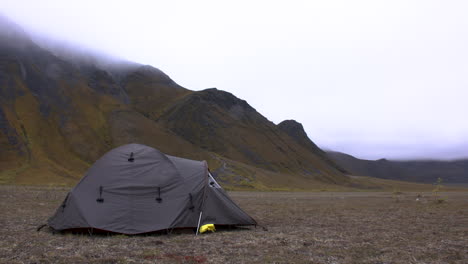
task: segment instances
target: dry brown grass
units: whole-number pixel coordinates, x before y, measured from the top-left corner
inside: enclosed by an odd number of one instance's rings
[[[265,231],[260,228],[245,230],[223,231],[205,235],[181,234],[142,236],[96,236],[65,234],[53,234],[48,228],[36,233],[36,228],[45,221],[59,205],[67,192],[65,188],[10,186],[0,186],[0,263],[375,263],[468,263],[468,192],[440,193],[445,200],[442,204],[435,202],[429,193],[422,193],[422,197],[416,202],[419,193],[400,192],[397,197],[391,192],[372,193],[368,192],[318,192],[314,193],[234,192],[230,194],[241,207],[269,229]]]

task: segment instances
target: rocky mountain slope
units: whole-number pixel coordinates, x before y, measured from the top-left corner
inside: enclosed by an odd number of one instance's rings
[[[149,145],[169,154],[200,160],[207,160],[211,169],[217,172],[221,181],[229,185],[250,188],[266,188],[282,186],[294,188],[313,188],[316,184],[335,185],[348,185],[350,179],[314,145],[302,145],[295,137],[260,114],[246,102],[227,92],[215,89],[192,91],[180,86],[158,69],[136,63],[116,61],[112,64],[95,63],[98,59],[78,59],[74,56],[65,56],[63,51],[48,50],[38,45],[19,27],[2,17],[0,21],[0,183],[38,184],[74,184],[93,162],[107,151],[119,145],[136,142]]]
[[[350,172],[355,175],[369,176],[386,179],[427,183],[435,183],[440,176],[444,184],[468,184],[468,160],[448,161],[437,161],[425,160],[417,161],[392,161],[384,159],[376,160],[364,160],[356,158],[350,155],[338,152],[327,152],[328,156],[338,164]]]
[[[331,166],[343,173],[348,174],[350,173],[341,167],[335,162],[329,158],[325,151],[321,150],[315,143],[313,143],[307,135],[301,123],[294,120],[285,120],[278,124],[278,128],[287,134],[299,144],[307,149],[311,152],[315,153],[323,159],[327,163]]]

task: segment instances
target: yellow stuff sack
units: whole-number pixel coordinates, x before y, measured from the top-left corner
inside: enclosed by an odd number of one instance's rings
[[[202,226],[201,226],[199,230],[200,233],[204,233],[208,231],[215,232],[216,230],[214,224],[206,224]]]

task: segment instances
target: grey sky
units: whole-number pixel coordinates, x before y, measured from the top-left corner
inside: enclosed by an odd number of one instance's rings
[[[285,119],[295,119],[302,122],[310,138],[323,148],[341,151],[363,158],[433,158],[450,159],[468,156],[468,103],[468,1],[395,0],[343,1],[137,1],[51,1],[0,0],[0,11],[28,29],[137,62],[152,65],[164,71],[182,86],[196,90],[213,87],[228,91],[244,99],[275,124]]]

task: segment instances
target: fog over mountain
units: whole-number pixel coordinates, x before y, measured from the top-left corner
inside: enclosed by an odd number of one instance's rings
[[[433,184],[437,182],[439,178],[446,184],[468,184],[468,160],[444,161],[425,160],[415,161],[391,161],[386,159],[372,160],[367,160],[359,159],[347,154],[336,152],[327,152],[328,156],[339,165],[353,175],[369,176],[379,178],[404,181],[420,182]]]
[[[1,1],[0,10],[26,29],[46,38],[59,39],[80,47],[85,47],[138,63],[152,65],[163,70],[182,86],[196,91],[215,86],[245,99],[270,120],[277,124],[286,119],[301,120],[308,135],[320,147],[348,153],[361,158],[417,159],[424,158],[449,160],[468,157],[468,123],[463,121],[468,110],[464,98],[468,97],[466,73],[468,69],[468,19],[464,11],[468,9],[467,1],[371,1],[361,0],[352,2],[335,0],[323,2],[298,1],[278,2],[265,1],[226,3],[207,1],[190,2],[131,1],[18,1]]]
[[[17,25],[3,17],[0,21],[0,68],[0,184],[66,184],[75,183],[90,165],[110,149],[129,143],[138,143],[148,145],[168,154],[198,160],[206,160],[218,180],[227,186],[249,189],[266,189],[282,187],[308,189],[320,186],[338,186],[356,188],[366,183],[354,183],[308,139],[309,146],[302,146],[294,135],[306,136],[299,123],[286,132],[259,113],[247,102],[228,92],[212,88],[199,91],[190,90],[179,85],[162,71],[152,66],[129,62],[57,44],[49,41],[38,44]]]

